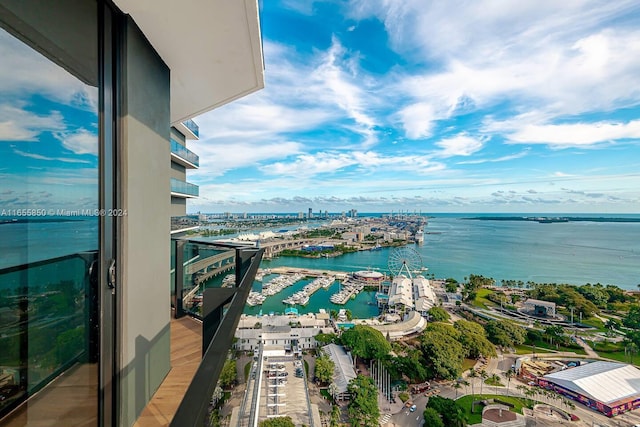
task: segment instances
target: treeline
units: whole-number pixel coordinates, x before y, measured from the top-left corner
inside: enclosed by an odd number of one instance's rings
[[[325,249],[318,251],[301,250],[291,249],[287,249],[283,250],[278,254],[281,256],[293,256],[311,258],[319,258],[325,255],[329,255],[333,256],[340,255],[347,253],[357,252],[359,250],[357,248],[345,245],[337,245],[332,248]]]
[[[524,288],[524,295],[530,298],[553,302],[568,309],[573,308],[576,314],[581,312],[584,317],[590,317],[602,310],[613,311],[627,310],[629,304],[637,300],[616,285],[603,285],[599,283],[593,284],[577,285],[550,283],[537,283],[530,281],[501,280],[501,284],[505,287],[512,288]],[[477,275],[471,274],[465,281],[462,293],[464,301],[474,301],[480,288],[494,288],[494,294],[487,295],[488,299],[498,304],[502,303],[513,304],[519,300],[520,295],[514,294],[507,295],[499,290],[495,289],[496,283],[495,279]],[[453,288],[453,283],[447,283],[449,287]]]
[[[553,302],[568,308],[573,308],[576,313],[582,312],[584,317],[590,317],[600,312],[600,310],[609,310],[614,311],[619,309],[621,303],[626,303],[634,301],[634,297],[627,294],[617,286],[609,285],[604,286],[600,284],[587,284],[579,286],[564,284],[545,284],[535,284],[526,292],[529,297]]]
[[[186,234],[197,234],[203,237],[213,237],[217,236],[228,235],[236,233],[240,230],[234,229],[225,228],[223,229],[206,229],[195,231],[190,231]]]
[[[413,346],[393,343],[396,347],[393,353],[389,338],[370,326],[358,325],[343,332],[340,337],[334,334],[319,334],[314,338],[322,345],[332,342],[343,345],[351,350],[352,356],[365,360],[380,360],[394,379],[408,378],[413,382],[422,382],[430,378],[447,379],[457,379],[463,370],[463,362],[465,358],[496,357],[496,348],[481,325],[465,320],[460,320],[452,324],[440,322],[431,322]]]

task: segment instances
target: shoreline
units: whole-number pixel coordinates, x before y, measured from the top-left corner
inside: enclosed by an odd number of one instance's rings
[[[493,221],[525,221],[543,223],[555,223],[578,222],[591,222],[614,223],[640,223],[640,218],[605,217],[586,217],[564,216],[483,216],[479,217],[463,217],[459,219],[466,220]]]

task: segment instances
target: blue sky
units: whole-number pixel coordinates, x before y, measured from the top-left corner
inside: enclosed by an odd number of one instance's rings
[[[271,0],[260,3],[266,79],[266,89],[199,117],[201,140],[189,145],[200,155],[201,169],[190,174],[189,180],[200,185],[200,200],[190,201],[190,212],[293,212],[313,210],[379,212],[402,209],[429,212],[566,212],[638,213],[640,206],[640,6],[637,1],[473,1],[428,2],[423,0],[367,0],[341,1]]]
[[[14,209],[77,210],[98,208],[98,111],[98,89],[82,82],[63,69],[0,29],[0,119],[0,215],[14,216]]]

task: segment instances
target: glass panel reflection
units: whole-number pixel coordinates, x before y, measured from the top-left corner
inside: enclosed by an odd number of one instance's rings
[[[14,0],[0,2],[0,162],[0,328],[0,424],[14,426],[98,425],[98,393],[97,346],[99,336],[95,268],[98,246],[98,86],[98,44],[97,5],[94,1],[78,0],[34,3]]]

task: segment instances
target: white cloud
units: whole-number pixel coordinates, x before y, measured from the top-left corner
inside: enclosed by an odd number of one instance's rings
[[[626,139],[640,139],[640,119],[626,123],[614,122],[604,122],[582,123],[547,125],[526,125],[512,133],[508,134],[508,142],[526,144],[544,144],[552,147],[561,148],[580,146],[588,146],[603,143],[610,143],[617,140]]]
[[[5,141],[37,141],[41,132],[46,131],[52,131],[64,129],[63,118],[59,112],[53,111],[48,115],[40,115],[12,105],[4,104],[0,106],[0,140]]]
[[[29,96],[36,93],[55,101],[85,109],[97,111],[98,97],[98,92],[97,88],[86,85],[61,67],[50,61],[39,53],[23,44],[4,30],[0,29],[0,79],[0,94],[4,97],[10,97],[19,98],[25,94]]]
[[[356,163],[355,159],[351,156],[347,154],[319,153],[315,155],[305,154],[297,156],[294,162],[278,162],[261,167],[262,172],[272,175],[294,176],[298,177],[302,176],[306,177],[321,174],[332,174]]]
[[[266,160],[281,159],[300,153],[301,147],[300,143],[289,141],[277,141],[269,143],[260,143],[240,142],[228,144],[210,141],[206,141],[203,145],[199,145],[198,152],[200,159],[201,169],[189,174],[189,176],[194,177],[205,182],[224,174],[229,170],[247,167],[254,167],[257,169],[260,163]]]
[[[40,160],[61,162],[68,163],[83,163],[87,164],[91,162],[81,159],[70,158],[66,157],[50,157],[34,153],[25,152],[14,148],[13,152],[21,156],[35,159]]]
[[[398,107],[399,112],[408,118],[405,128],[408,138],[429,135],[433,128],[428,123],[449,118],[469,108],[481,109],[509,100],[512,111],[519,114],[532,109],[543,110],[555,117],[585,112],[606,110],[623,105],[637,105],[640,100],[640,32],[633,25],[625,28],[623,19],[639,7],[633,2],[598,3],[586,1],[557,2],[551,1],[506,4],[493,1],[425,3],[419,0],[408,0],[401,3],[383,0],[351,1],[350,15],[358,19],[376,17],[385,23],[393,48],[416,65],[395,73],[396,85],[389,83],[390,92],[403,94],[409,104],[418,106],[429,114],[413,114],[410,107]],[[618,27],[614,29],[605,26],[618,18]]]
[[[442,149],[438,154],[439,157],[466,156],[469,156],[479,151],[483,148],[484,144],[482,141],[465,135],[457,135],[457,136],[450,138],[439,140],[434,144]]]
[[[421,155],[405,155],[385,156],[372,151],[362,152],[339,153],[321,152],[313,154],[298,155],[293,162],[278,162],[260,167],[262,171],[270,175],[298,177],[311,177],[326,174],[332,174],[354,166],[358,172],[358,177],[363,178],[363,174],[384,171],[384,173],[397,172],[409,172],[419,175],[425,175],[444,170],[444,164],[432,161],[429,156]]]
[[[98,135],[95,133],[82,128],[72,132],[60,132],[55,134],[55,137],[60,140],[64,147],[76,154],[88,154],[97,155],[98,151]]]
[[[326,53],[323,59],[323,63],[316,69],[313,76],[316,84],[327,89],[328,93],[332,98],[329,102],[333,102],[351,118],[356,124],[356,131],[365,137],[364,146],[369,147],[377,142],[374,130],[376,122],[374,118],[367,113],[367,103],[365,93],[361,87],[362,81],[358,85],[357,67],[337,38],[333,36],[331,48]]]
[[[517,159],[525,157],[531,150],[527,149],[520,152],[495,158],[486,158],[482,159],[461,161],[457,162],[458,165],[469,164],[475,164],[492,163],[503,162]]]
[[[402,124],[408,138],[413,139],[426,138],[432,136],[433,122],[437,117],[431,104],[424,102],[420,102],[409,105],[398,112],[398,116]]]

